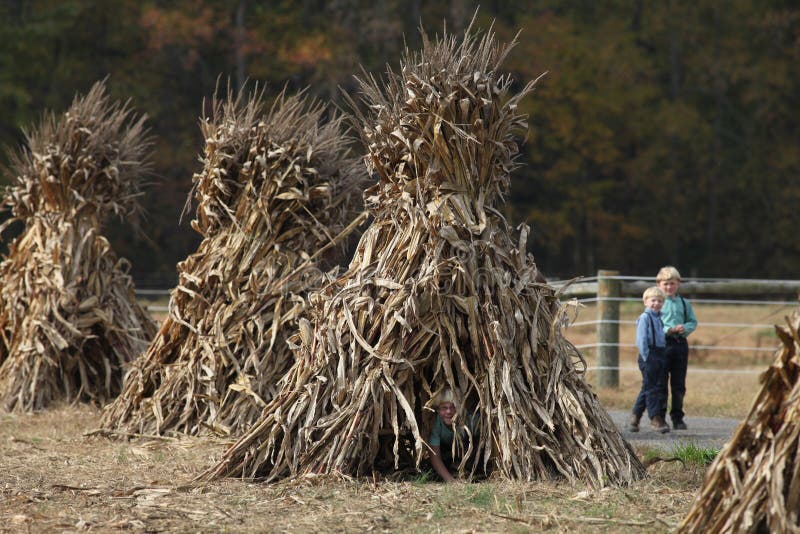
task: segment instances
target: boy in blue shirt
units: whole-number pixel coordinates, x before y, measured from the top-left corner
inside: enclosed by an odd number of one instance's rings
[[[662,409],[666,401],[663,397],[666,390],[665,350],[666,342],[660,312],[665,300],[665,296],[662,290],[655,286],[644,290],[643,301],[646,309],[637,320],[636,343],[638,350],[638,365],[642,375],[642,385],[633,407],[629,422],[628,430],[632,432],[638,432],[641,418],[646,408],[653,429],[661,433],[669,433],[669,427],[665,421]]]
[[[674,429],[684,430],[687,428],[684,419],[683,402],[686,390],[686,378],[688,366],[688,345],[687,338],[697,327],[697,319],[689,302],[677,294],[681,281],[680,274],[676,268],[671,266],[667,266],[660,269],[656,278],[657,285],[665,294],[666,298],[661,313],[666,343],[665,357],[666,363],[666,380],[664,384],[662,415],[666,416],[668,390],[667,385],[671,391],[672,399],[670,415]]]

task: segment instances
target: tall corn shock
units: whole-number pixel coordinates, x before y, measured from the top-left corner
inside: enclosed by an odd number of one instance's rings
[[[677,532],[800,532],[800,310],[795,310],[785,326],[776,326],[775,330],[781,342],[774,361],[761,378],[762,387],[755,398],[750,412],[709,468],[703,485],[688,514],[679,527]]]
[[[329,278],[328,270],[341,256],[346,235],[353,230],[365,174],[357,160],[348,156],[348,142],[339,116],[323,124],[326,108],[301,96],[287,97],[281,93],[268,113],[263,112],[263,91],[256,91],[248,98],[231,94],[214,102],[212,116],[200,122],[205,141],[202,170],[193,177],[197,205],[192,227],[204,237],[197,251],[178,265],[179,284],[171,293],[168,316],[146,353],[135,362],[122,395],[104,411],[101,424],[104,429],[143,433],[174,432],[196,434],[208,431],[223,435],[242,433],[276,393],[276,384],[295,360],[285,338],[297,329],[297,322],[306,312],[306,292]]]
[[[27,134],[27,146],[12,157],[13,182],[3,196],[3,206],[13,212],[12,221],[24,222],[24,231],[9,245],[9,254],[0,265],[0,405],[7,410],[31,410],[44,408],[56,401],[90,400],[102,404],[119,394],[126,364],[146,348],[156,329],[148,314],[136,302],[127,262],[117,257],[102,233],[101,223],[112,213],[123,217],[137,212],[142,175],[148,170],[147,153],[150,146],[144,132],[144,116],[136,119],[127,105],[110,100],[101,81],[83,97],[76,97],[68,111],[61,116],[46,115],[38,126]]]
[[[463,457],[458,469],[461,475],[494,472],[508,478],[528,480],[556,477],[584,480],[594,485],[629,482],[644,476],[644,469],[584,380],[582,357],[560,332],[562,313],[555,291],[544,283],[526,246],[528,229],[523,225],[516,240],[497,207],[507,189],[518,148],[515,136],[527,126],[517,107],[520,100],[534,88],[532,83],[509,97],[511,79],[498,70],[510,47],[498,47],[491,32],[480,38],[468,30],[461,41],[450,35],[424,43],[421,53],[405,53],[398,73],[389,71],[384,85],[371,77],[361,82],[364,112],[356,111],[360,133],[368,151],[367,166],[380,180],[364,194],[374,220],[361,238],[349,269],[332,283],[311,296],[312,316],[297,334],[298,360],[282,381],[282,388],[256,424],[201,479],[223,476],[264,477],[268,480],[308,473],[369,474],[374,468],[399,468],[408,455],[417,466],[425,455],[432,417],[432,400],[445,386],[453,389],[460,411],[454,424],[463,428],[468,412],[479,415],[471,440],[457,436],[452,448]]]

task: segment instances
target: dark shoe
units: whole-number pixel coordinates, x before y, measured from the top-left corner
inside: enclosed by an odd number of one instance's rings
[[[663,434],[669,432],[670,430],[663,416],[656,416],[651,419],[651,425],[652,429]]]
[[[628,422],[627,429],[630,432],[639,432],[639,427],[641,415],[637,416],[636,414],[631,414]]]
[[[683,420],[679,420],[677,421],[673,421],[673,428],[676,430],[686,430],[687,426]]]

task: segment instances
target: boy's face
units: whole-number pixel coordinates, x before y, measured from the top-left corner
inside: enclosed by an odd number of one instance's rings
[[[644,305],[649,308],[656,312],[660,311],[663,305],[664,301],[663,299],[657,296],[651,296],[644,299]]]
[[[672,279],[667,280],[662,280],[657,283],[657,286],[669,297],[674,297],[679,289],[680,284],[680,280]]]
[[[443,402],[438,405],[437,411],[443,422],[447,425],[451,425],[454,417],[456,414],[456,408],[453,402]]]

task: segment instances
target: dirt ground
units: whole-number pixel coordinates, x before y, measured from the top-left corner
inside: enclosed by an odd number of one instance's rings
[[[124,440],[88,435],[96,426],[100,411],[89,406],[55,408],[38,414],[0,414],[0,532],[298,532],[319,531],[342,532],[517,532],[544,530],[555,532],[666,532],[672,530],[684,515],[702,480],[704,467],[663,461],[648,468],[649,478],[626,488],[609,488],[597,491],[564,482],[528,483],[494,481],[448,485],[431,481],[424,475],[405,481],[355,480],[342,477],[318,477],[274,484],[253,483],[232,479],[199,486],[190,483],[195,476],[215,463],[227,446],[225,441],[206,438],[155,439],[143,438]]]

